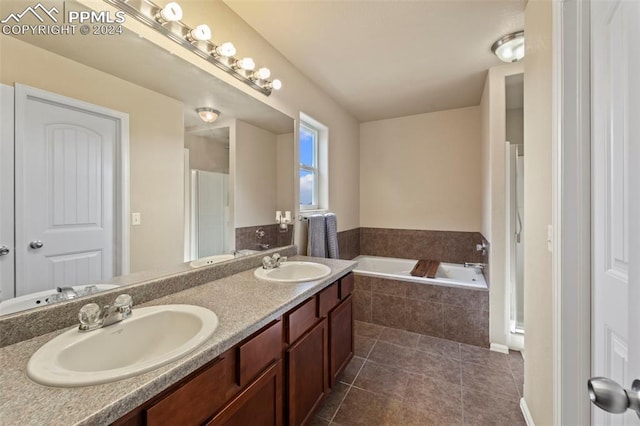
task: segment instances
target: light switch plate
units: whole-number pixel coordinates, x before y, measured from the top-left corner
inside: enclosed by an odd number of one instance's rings
[[[141,214],[138,212],[134,213],[132,213],[132,226],[136,226],[141,224]]]

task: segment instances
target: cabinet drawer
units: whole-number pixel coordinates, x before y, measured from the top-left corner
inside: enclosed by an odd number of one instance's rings
[[[339,291],[338,286],[338,282],[335,282],[320,292],[318,297],[319,309],[319,317],[326,317],[331,310],[338,304],[340,300],[338,296]]]
[[[340,279],[340,295],[339,293],[340,300],[344,300],[348,295],[352,293],[354,289],[354,273],[350,273]]]
[[[287,331],[287,343],[292,344],[316,323],[318,318],[317,313],[317,299],[315,296],[300,305],[287,315],[288,326]]]
[[[283,328],[282,321],[277,320],[246,342],[240,345],[237,350],[238,358],[238,384],[242,387],[248,383],[267,367],[275,361],[281,358],[282,350],[282,342]]]
[[[228,389],[224,384],[234,381],[229,376],[235,375],[231,353],[227,353],[225,357],[218,359],[209,367],[179,388],[157,403],[146,410],[147,425],[199,425],[225,404],[228,398]]]

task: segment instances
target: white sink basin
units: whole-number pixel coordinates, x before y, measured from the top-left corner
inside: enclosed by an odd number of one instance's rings
[[[291,283],[309,281],[320,279],[330,275],[331,269],[327,266],[319,263],[298,261],[287,261],[282,263],[279,267],[271,269],[265,269],[261,267],[255,270],[254,276],[259,279],[274,282],[284,282]]]
[[[89,332],[81,332],[76,329],[69,330],[48,342],[35,352],[28,363],[27,370],[29,377],[40,384],[64,387],[86,386],[110,382],[134,376],[152,370],[186,355],[205,342],[217,330],[218,318],[213,312],[205,308],[189,305],[164,305],[152,307],[133,309],[132,316],[121,322]]]

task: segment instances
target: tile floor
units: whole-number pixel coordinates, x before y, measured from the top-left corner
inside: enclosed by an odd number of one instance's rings
[[[313,419],[312,426],[340,425],[344,426],[357,425],[377,426],[382,425],[415,426],[438,425],[495,425],[516,426],[525,424],[519,408],[519,400],[522,394],[523,374],[523,360],[519,352],[513,352],[508,355],[469,345],[363,322],[355,321],[355,356]]]

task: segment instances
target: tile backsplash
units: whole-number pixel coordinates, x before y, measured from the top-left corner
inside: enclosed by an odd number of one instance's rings
[[[255,250],[261,250],[258,246],[259,243],[268,244],[270,248],[286,246],[292,244],[293,244],[293,226],[289,226],[287,232],[281,232],[278,224],[269,224],[265,225],[253,226],[248,227],[236,228],[235,232],[236,242],[236,250],[248,249]],[[256,237],[256,232],[259,228],[263,229],[265,233],[264,237],[259,240]]]
[[[360,255],[360,240],[361,236],[360,229],[362,228],[357,228],[349,230],[338,232],[338,242],[340,254],[340,258],[344,260],[350,260]]]
[[[483,235],[477,232],[415,230],[378,228],[360,228],[360,254],[367,255],[413,259],[427,259],[453,263],[476,262],[482,262],[486,261],[481,252],[476,251],[476,245],[484,240]]]

